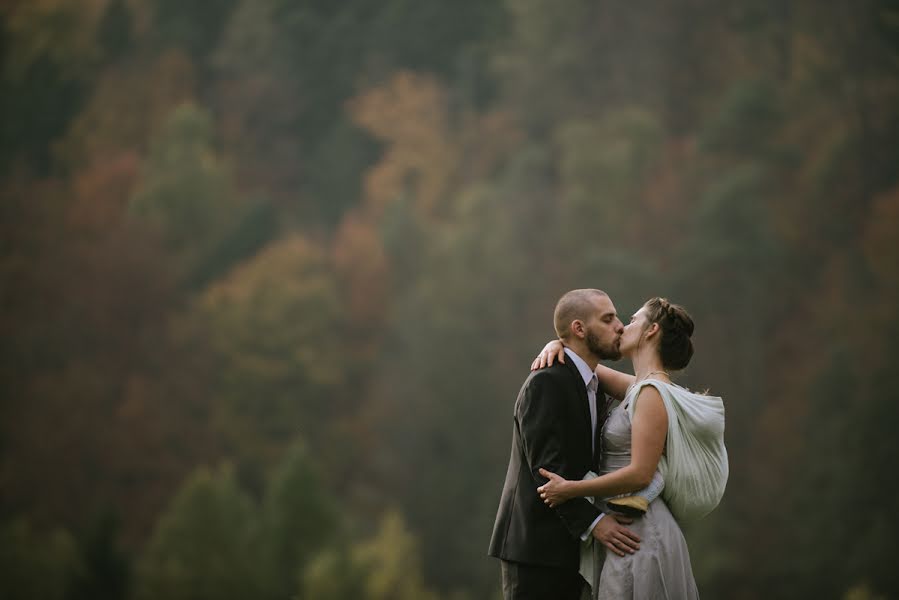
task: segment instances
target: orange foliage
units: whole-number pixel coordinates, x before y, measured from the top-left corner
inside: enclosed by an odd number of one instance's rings
[[[862,248],[869,267],[877,277],[878,283],[888,289],[894,294],[899,290],[899,224],[899,186],[875,199],[870,217],[862,241]]]
[[[202,398],[197,369],[187,366],[187,358],[167,338],[165,323],[172,308],[172,291],[161,251],[121,218],[137,172],[137,157],[127,156],[107,164],[95,163],[67,185],[50,182],[34,182],[9,189],[9,205],[18,207],[14,222],[7,224],[11,249],[0,263],[0,274],[9,286],[0,329],[8,348],[16,348],[17,360],[3,381],[10,394],[4,408],[2,433],[6,451],[0,464],[0,483],[11,501],[33,505],[37,517],[78,525],[102,507],[113,503],[127,509],[126,536],[138,540],[184,472],[182,449],[171,452],[167,440],[186,437],[197,441],[187,450],[198,459],[208,447],[188,414]],[[171,374],[159,379],[157,368]]]
[[[434,77],[399,71],[384,85],[367,92],[348,103],[352,119],[388,145],[382,161],[365,176],[364,186],[367,206],[376,214],[382,214],[386,206],[398,197],[407,194],[412,196],[419,211],[425,215],[433,213],[448,187],[459,161],[459,156],[447,116],[446,93],[443,87]]]
[[[75,231],[97,233],[108,232],[121,222],[138,177],[140,164],[140,159],[135,153],[129,152],[114,158],[108,162],[93,164],[89,167],[75,174],[73,184],[73,195],[68,212],[68,227]]]
[[[374,224],[366,220],[357,212],[349,212],[339,226],[335,239],[333,254],[337,275],[344,289],[347,306],[351,319],[358,323],[368,323],[381,321],[387,313],[385,306],[389,296],[389,266],[379,233]]]
[[[482,180],[526,138],[509,112],[501,110],[482,114],[467,112],[454,119],[448,110],[445,87],[434,76],[399,71],[383,85],[363,93],[347,104],[352,119],[387,145],[380,161],[364,177],[365,204],[367,212],[377,219],[391,202],[403,197],[409,198],[420,217],[434,217],[440,214],[455,186]]]

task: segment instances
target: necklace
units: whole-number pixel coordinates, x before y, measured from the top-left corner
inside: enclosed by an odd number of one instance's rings
[[[667,371],[661,370],[656,370],[648,372],[645,376],[638,380],[635,379],[635,381],[629,385],[626,391],[625,395],[629,394],[632,389],[636,386],[636,384],[648,378],[654,374],[662,374],[666,376],[670,379],[670,375]]]
[[[662,374],[666,376],[670,379],[670,374],[667,372],[663,370],[654,370],[656,371],[651,371],[644,376],[641,380],[641,381],[646,379],[650,377],[651,375],[656,374]]]

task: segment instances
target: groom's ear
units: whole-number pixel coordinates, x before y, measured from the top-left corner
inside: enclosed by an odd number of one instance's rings
[[[585,337],[586,333],[584,323],[580,320],[576,318],[569,326],[569,330],[572,334],[581,339]]]

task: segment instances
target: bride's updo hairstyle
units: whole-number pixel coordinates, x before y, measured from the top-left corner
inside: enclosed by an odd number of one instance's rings
[[[664,367],[671,370],[679,370],[685,368],[689,363],[693,354],[693,347],[691,339],[694,328],[693,320],[682,306],[670,303],[666,298],[657,297],[649,300],[644,305],[647,310],[648,324],[658,323],[660,328],[659,354]]]

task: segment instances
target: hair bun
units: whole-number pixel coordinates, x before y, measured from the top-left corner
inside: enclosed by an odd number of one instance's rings
[[[683,312],[674,312],[673,322],[678,330],[688,337],[692,336],[694,329],[694,324],[691,318]]]
[[[691,339],[694,329],[693,320],[684,308],[670,302],[665,298],[658,297],[650,300],[645,304],[648,310],[647,316],[650,322],[658,323],[662,331],[659,350],[663,365],[667,368],[675,370],[683,369],[688,365],[693,354],[693,348]]]

